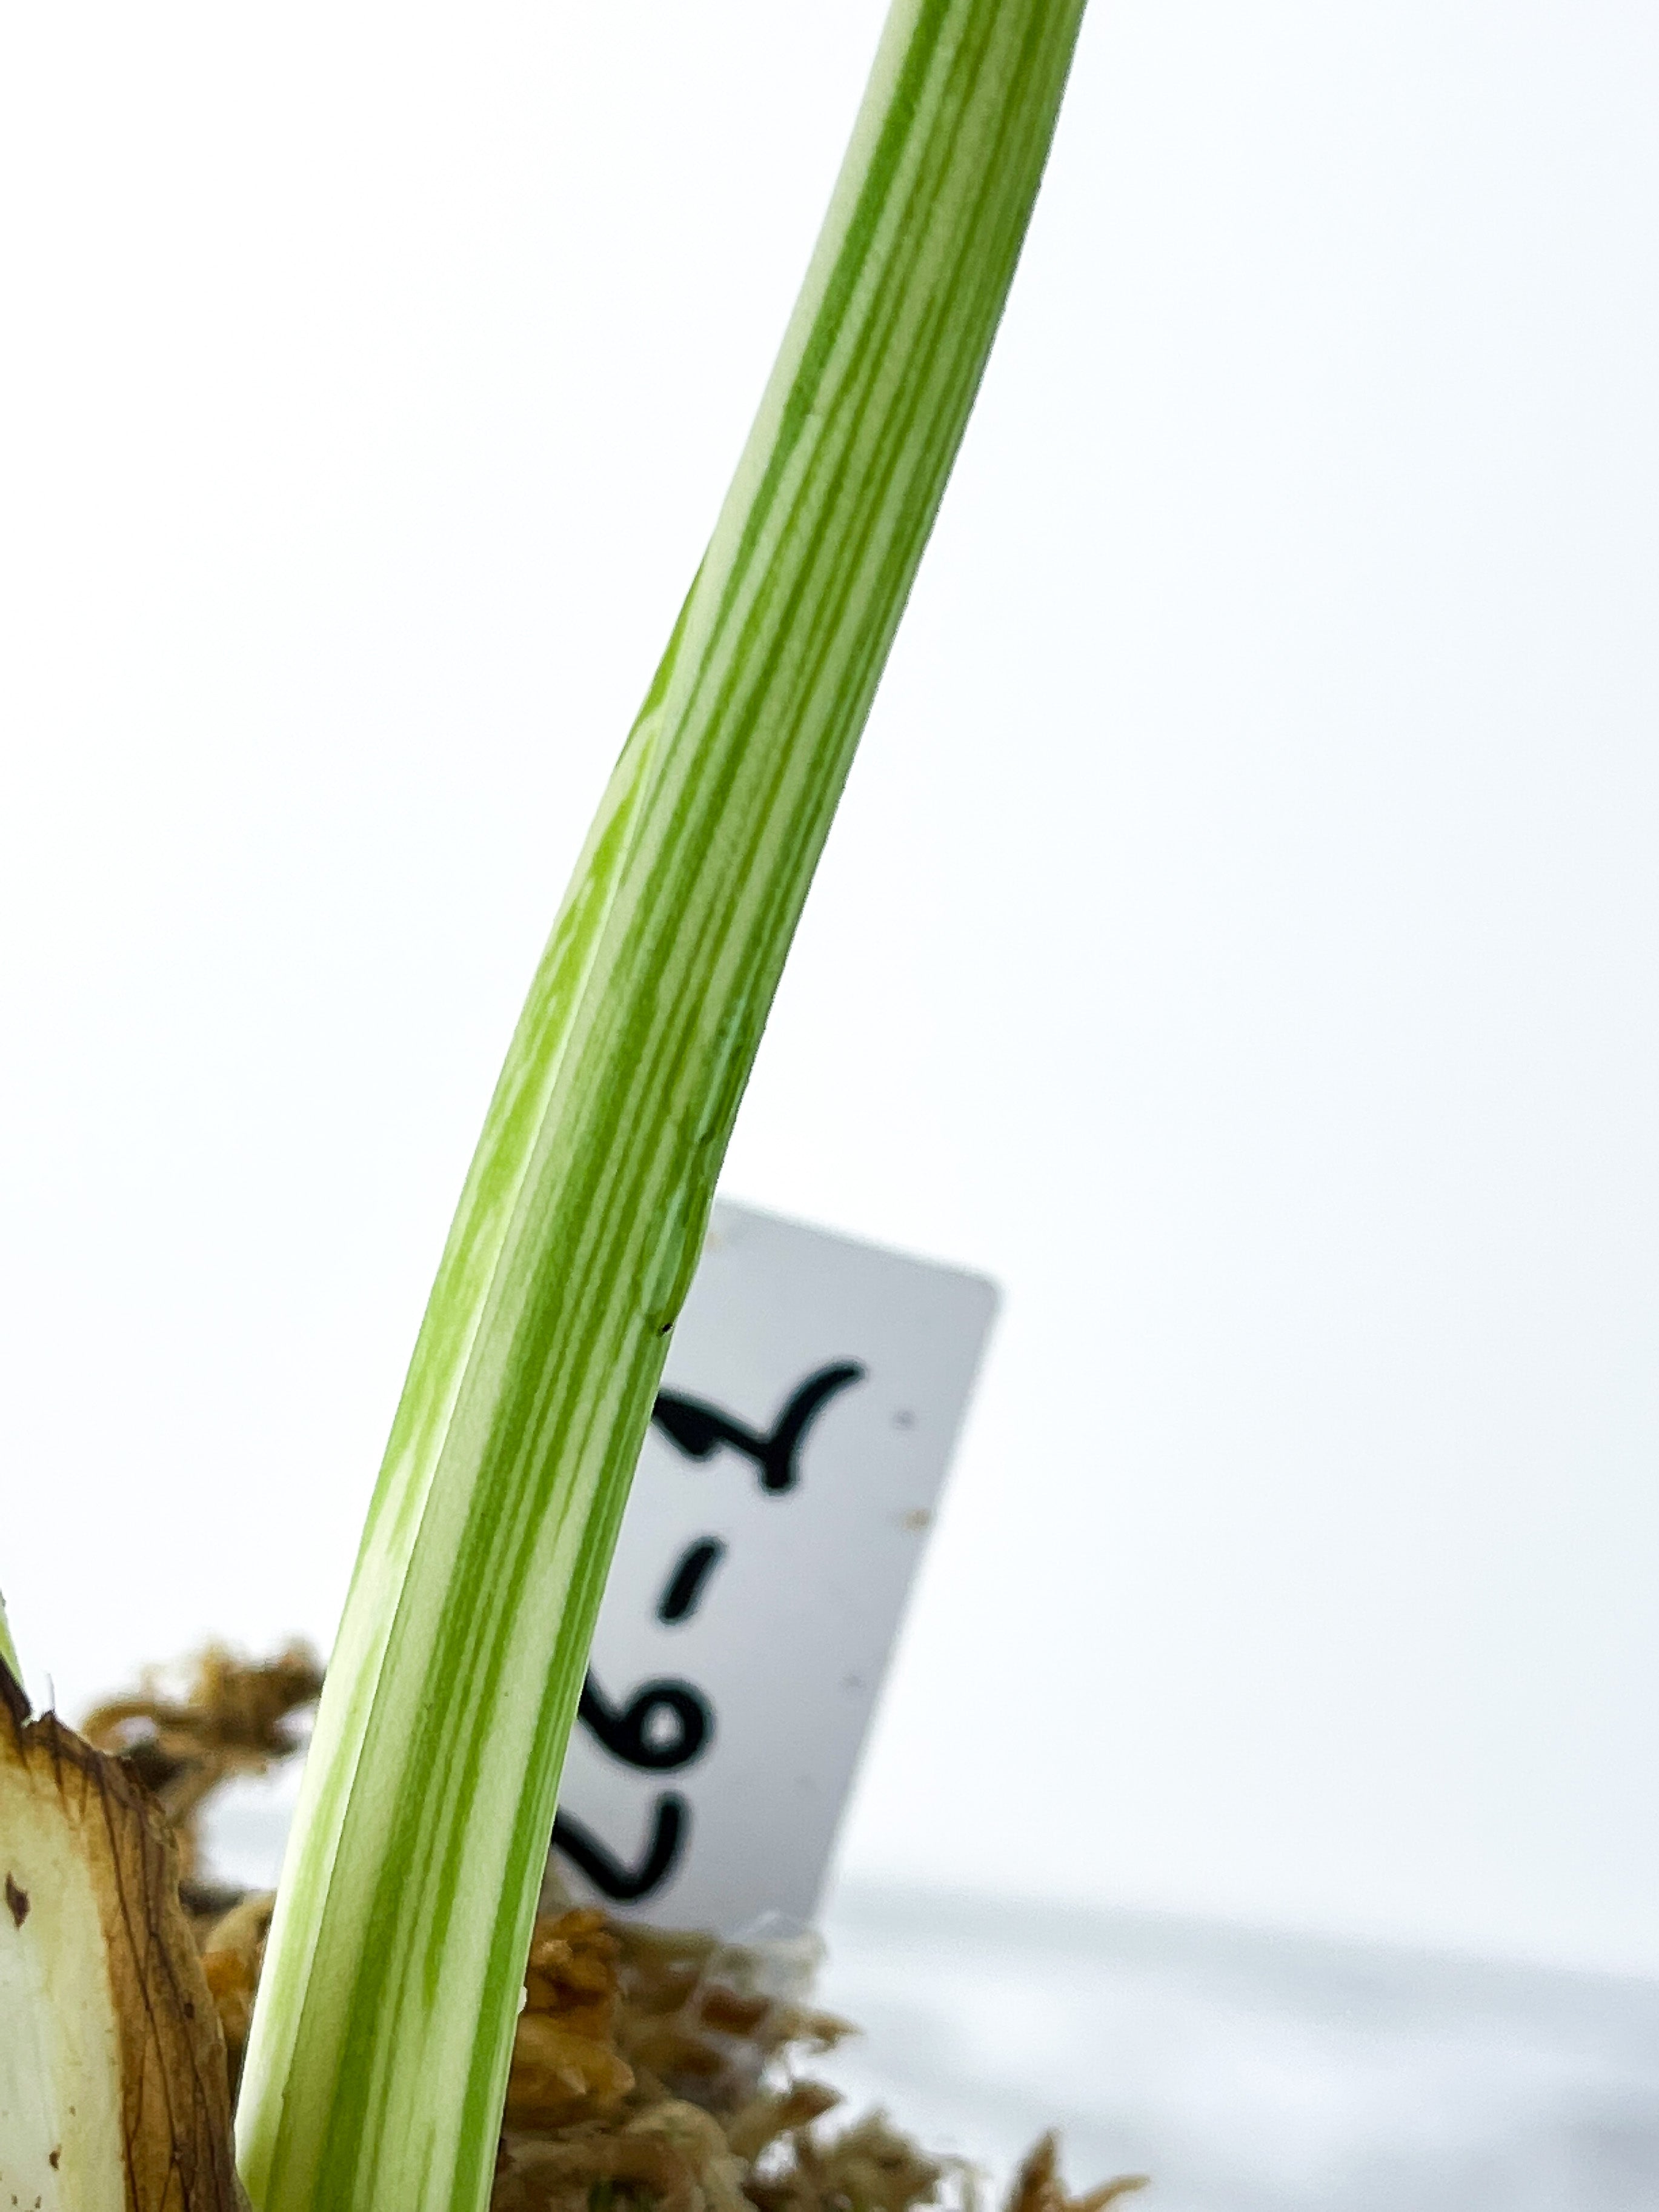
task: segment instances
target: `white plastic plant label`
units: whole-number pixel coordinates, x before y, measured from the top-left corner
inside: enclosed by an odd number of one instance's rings
[[[985,1279],[720,1201],[697,1277],[680,1320],[618,1542],[564,1777],[553,1852],[568,1887],[623,1914],[732,1935],[768,1911],[809,1921],[815,1912],[834,1836],[994,1313],[997,1294]]]

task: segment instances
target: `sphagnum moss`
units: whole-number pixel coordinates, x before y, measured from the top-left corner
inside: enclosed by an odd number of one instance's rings
[[[945,2200],[972,2205],[971,2178],[957,2160],[931,2155],[882,2113],[824,2126],[840,2094],[800,2070],[854,2031],[813,2005],[793,1945],[788,1973],[764,1950],[700,1934],[610,1920],[603,1911],[574,1905],[550,1875],[538,1899],[491,2191],[491,2212],[907,2212]],[[159,1775],[173,1812],[181,1861],[198,1869],[185,1889],[234,2081],[241,2063],[270,1920],[270,1895],[218,1890],[200,1863],[197,1820],[215,1790],[236,1775],[263,1771],[296,1747],[288,1716],[316,1694],[317,1679],[295,1649],[263,1665],[246,1665],[216,1647],[201,1656],[179,1692],[167,1695],[155,1685],[103,1704],[85,1724],[105,1750],[121,1750],[137,1771]],[[1016,2182],[1006,2212],[1097,2212],[1142,2182],[1127,2175],[1075,2199],[1063,2188],[1052,2135],[1036,2144]]]

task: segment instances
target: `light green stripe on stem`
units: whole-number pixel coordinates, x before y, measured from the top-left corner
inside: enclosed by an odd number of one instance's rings
[[[1047,155],[1083,0],[900,0],[889,23],[826,224],[730,495],[574,879],[512,1045],[440,1269],[374,1498],[324,1698],[266,1963],[238,2122],[244,2173],[258,2212],[473,2212],[486,2201],[527,1941],[563,1755],[615,1534],[678,1309],[697,1260],[719,1167],[794,927],[987,359]]]
[[[21,1691],[22,1686],[21,1667],[9,1628],[4,1607],[3,1595],[0,1594],[0,1663],[10,1674]]]

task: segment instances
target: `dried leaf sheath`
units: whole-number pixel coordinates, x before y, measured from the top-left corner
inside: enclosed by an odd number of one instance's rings
[[[0,2202],[49,2212],[229,2212],[245,2203],[234,2172],[223,2042],[189,1927],[179,1902],[176,1852],[165,1819],[131,1772],[48,1715],[32,1723],[8,1673],[0,1673]]]

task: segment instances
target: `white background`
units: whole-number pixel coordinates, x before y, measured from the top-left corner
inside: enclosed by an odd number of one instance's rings
[[[1659,1377],[1656,665],[1659,15],[1632,0],[1095,0],[1054,166],[1001,343],[781,997],[729,1164],[736,1195],[994,1273],[1007,1299],[969,1444],[927,1571],[847,1846],[855,1869],[1659,1970]],[[432,1266],[512,1019],[584,825],[710,526],[811,240],[876,36],[874,0],[642,0],[485,5],[10,9],[0,26],[0,793],[1,1575],[28,1667],[67,1707],[203,1633],[327,1635]]]

